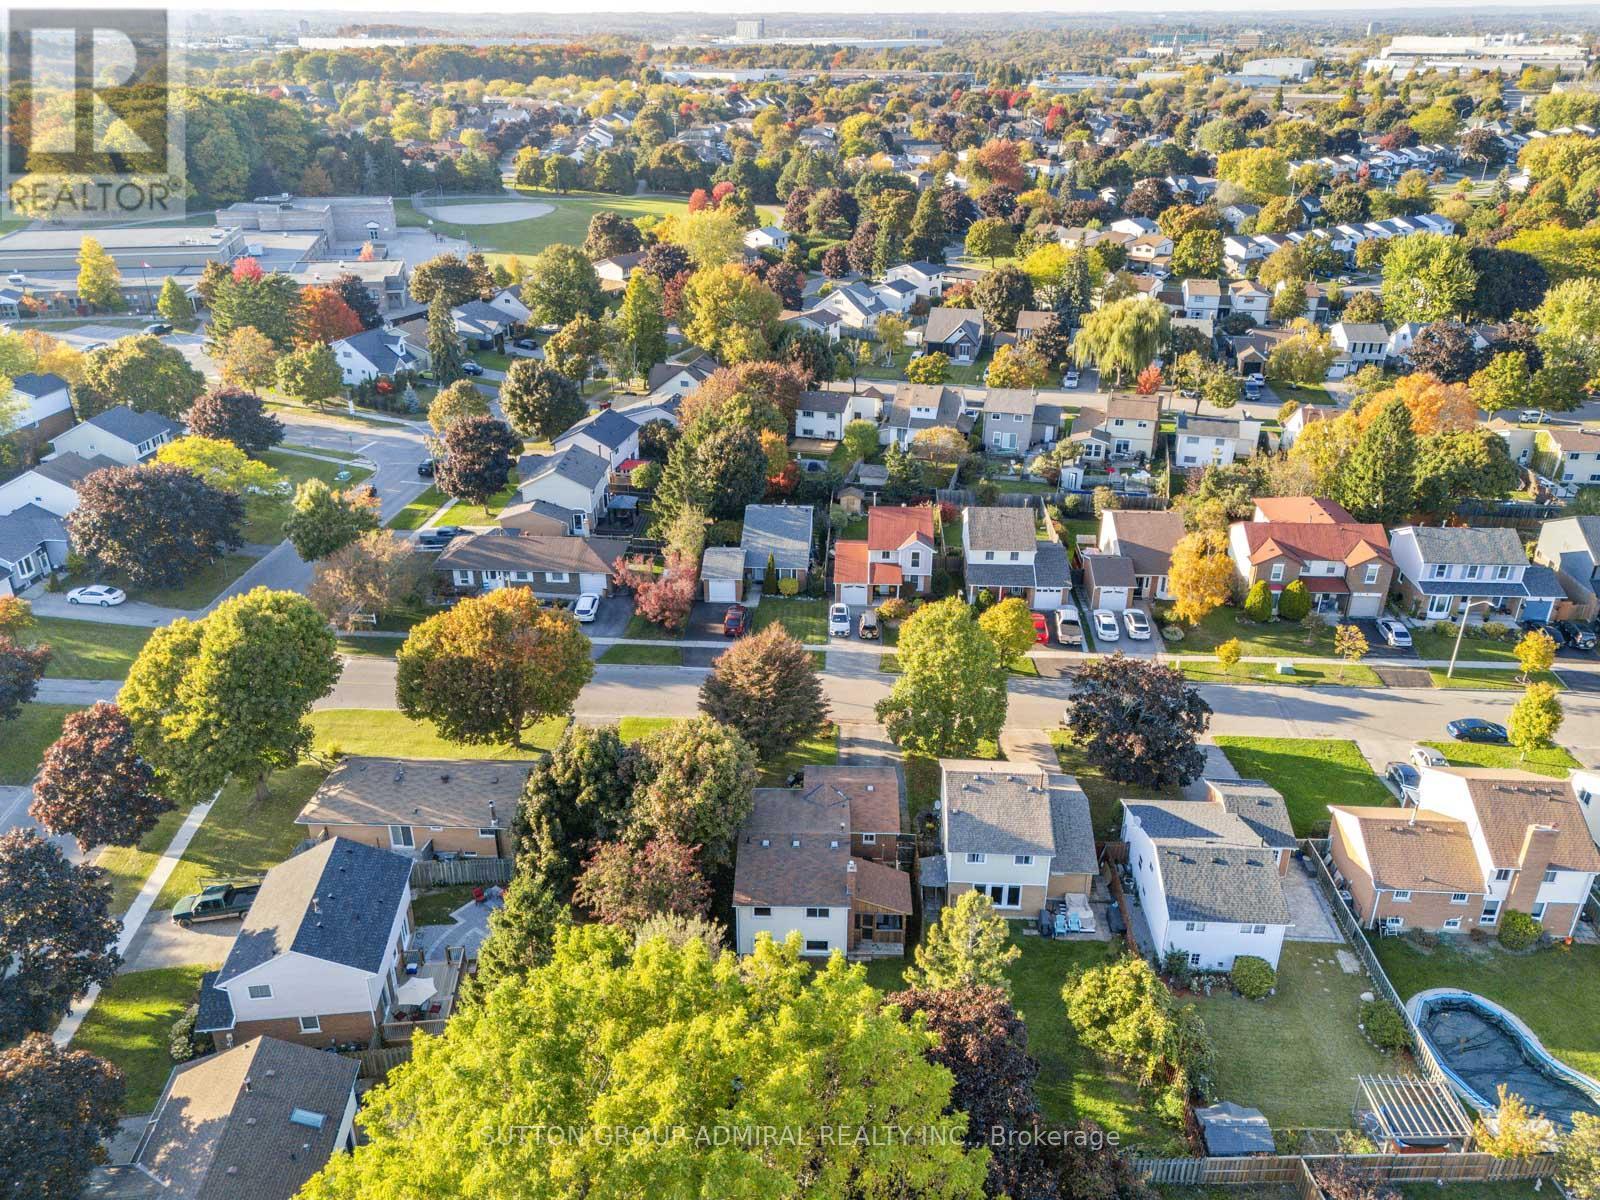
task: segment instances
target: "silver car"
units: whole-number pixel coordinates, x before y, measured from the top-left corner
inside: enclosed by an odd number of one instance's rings
[[[1129,637],[1135,640],[1149,640],[1151,636],[1151,625],[1143,611],[1138,609],[1128,609],[1123,612],[1123,621]]]
[[[1121,632],[1116,613],[1106,609],[1098,609],[1093,612],[1094,635],[1098,642],[1115,642],[1120,640]]]

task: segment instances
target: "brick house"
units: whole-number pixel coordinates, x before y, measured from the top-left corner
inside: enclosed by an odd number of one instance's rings
[[[1241,590],[1247,590],[1256,582],[1265,580],[1273,596],[1274,609],[1284,587],[1298,578],[1311,594],[1314,610],[1331,617],[1373,618],[1381,615],[1396,570],[1387,535],[1381,525],[1346,521],[1294,522],[1257,520],[1233,523],[1229,530],[1229,549]]]
[[[834,579],[835,598],[843,603],[861,605],[872,603],[875,597],[925,595],[930,591],[935,550],[934,513],[930,505],[911,507],[878,505],[867,510],[868,524],[866,541],[842,541],[835,544]]]

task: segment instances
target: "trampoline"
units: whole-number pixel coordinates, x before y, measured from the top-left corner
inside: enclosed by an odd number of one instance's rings
[[[1408,1007],[1429,1047],[1454,1084],[1474,1107],[1487,1115],[1497,1108],[1498,1089],[1502,1084],[1560,1129],[1569,1129],[1578,1111],[1600,1116],[1600,1084],[1552,1058],[1529,1028],[1508,1011],[1476,994],[1436,989],[1412,998]]]

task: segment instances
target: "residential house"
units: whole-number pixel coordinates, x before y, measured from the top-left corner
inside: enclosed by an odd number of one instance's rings
[[[866,420],[876,422],[882,402],[878,394],[870,389],[857,393],[829,389],[803,393],[798,402],[794,420],[795,437],[838,442],[843,436],[845,427],[855,420]]]
[[[605,509],[611,462],[575,443],[548,453],[524,455],[518,462],[518,493],[523,502],[542,500],[566,512],[568,528],[572,533],[582,535],[591,531],[594,522]]]
[[[1330,329],[1331,338],[1340,355],[1330,372],[1330,376],[1336,378],[1349,374],[1367,364],[1382,366],[1388,358],[1390,338],[1388,330],[1381,324],[1337,322]]]
[[[143,1125],[131,1162],[94,1169],[83,1193],[94,1200],[291,1200],[336,1153],[354,1151],[358,1061],[268,1036],[256,1036],[221,1053],[197,1058],[173,1068],[152,1114]]]
[[[1532,465],[1535,472],[1554,483],[1556,493],[1565,498],[1575,496],[1580,487],[1600,483],[1600,434],[1581,426],[1543,426],[1534,433]]]
[[[1271,294],[1252,280],[1236,280],[1228,284],[1228,309],[1230,314],[1243,316],[1258,324],[1264,324],[1269,318]]]
[[[1549,520],[1543,523],[1533,554],[1534,562],[1553,569],[1566,595],[1567,606],[1557,605],[1556,615],[1561,618],[1588,621],[1600,613],[1600,516],[1580,516]]]
[[[341,370],[343,383],[347,386],[394,376],[403,372],[419,372],[429,369],[432,360],[424,346],[412,340],[396,328],[383,327],[359,333],[332,343],[335,358]]]
[[[477,594],[509,586],[527,586],[538,598],[572,600],[583,594],[609,595],[613,564],[627,552],[627,539],[520,533],[509,529],[496,529],[455,538],[435,559],[434,572],[443,577],[459,595]]]
[[[1300,404],[1283,423],[1279,444],[1281,449],[1289,450],[1306,426],[1320,420],[1328,419],[1329,411],[1320,405]]]
[[[818,306],[801,312],[785,310],[780,313],[780,324],[802,332],[815,334],[823,338],[830,344],[838,345],[847,324],[837,312],[829,308]]]
[[[1123,611],[1130,606],[1137,584],[1137,578],[1132,558],[1125,555],[1108,553],[1086,547],[1080,554],[1083,573],[1083,588],[1092,610]]]
[[[262,1035],[320,1048],[339,1043],[369,1044],[393,1010],[403,979],[402,955],[410,948],[413,931],[410,879],[412,859],[335,836],[269,869],[220,969],[202,977],[196,1033],[210,1034],[219,1051]]]
[[[1186,279],[1181,283],[1182,305],[1182,315],[1185,319],[1215,321],[1219,317],[1221,309],[1221,287],[1215,279]]]
[[[1102,514],[1097,546],[1102,555],[1125,557],[1130,561],[1134,580],[1132,596],[1144,600],[1171,600],[1168,579],[1172,549],[1187,533],[1182,515],[1175,511],[1107,510]],[[1108,607],[1097,603],[1092,607]]]
[[[971,364],[982,354],[988,336],[985,320],[977,309],[939,307],[930,310],[923,334],[923,345],[926,353],[942,352],[955,364]]]
[[[965,433],[971,428],[971,418],[966,414],[963,396],[958,390],[942,385],[904,383],[897,385],[892,399],[883,413],[879,433],[880,444],[908,447],[917,433],[927,428],[946,427]]]
[[[1016,321],[1015,340],[1018,345],[1025,345],[1042,330],[1052,327],[1060,321],[1058,315],[1052,311],[1024,310],[1019,311]]]
[[[1313,497],[1259,497],[1254,500],[1252,520],[1259,523],[1276,522],[1295,524],[1327,524],[1354,523],[1355,519],[1348,511],[1334,501]]]
[[[703,599],[709,602],[736,603],[744,599],[745,583],[744,550],[739,546],[725,547],[708,547],[703,551],[700,569],[700,576]]]
[[[1542,565],[1530,565],[1517,531],[1509,528],[1442,528],[1407,526],[1391,532],[1393,557],[1399,573],[1400,600],[1414,616],[1431,621],[1457,617],[1546,620],[1566,595],[1553,569]]]
[[[924,299],[937,298],[941,295],[946,269],[944,265],[919,260],[915,262],[901,263],[890,267],[885,274],[886,281],[909,283],[914,290],[915,297]]]
[[[1038,403],[1038,393],[1032,389],[1012,388],[990,388],[982,405],[982,430],[983,448],[989,454],[1012,457],[1024,456],[1034,444],[1035,412]]]
[[[719,368],[719,364],[710,355],[703,354],[687,363],[661,363],[651,368],[647,379],[648,391],[654,396],[682,396],[693,390]]]
[[[867,540],[835,542],[834,571],[835,599],[848,604],[867,605],[879,597],[929,594],[936,550],[934,509],[929,505],[907,507],[878,505],[867,510]]]
[[[532,312],[521,299],[519,287],[506,287],[496,292],[486,303],[495,308],[515,326],[524,325],[531,320]]]
[[[531,765],[508,760],[427,760],[346,755],[335,766],[294,820],[314,839],[341,837],[411,857],[427,858],[442,854],[464,857],[512,858],[516,847],[511,826]]]
[[[750,505],[746,507],[741,544],[744,556],[744,573],[747,581],[758,583],[763,580],[769,560],[773,563],[778,580],[795,579],[803,590],[810,569],[813,528],[812,506],[778,505]]]
[[[1043,540],[1038,536],[1031,508],[967,507],[961,513],[965,562],[965,594],[969,603],[975,601],[979,592],[987,591],[995,601],[1012,596],[1024,597],[1032,609],[1046,611],[1057,609],[1070,602],[1071,574],[1066,548],[1054,540]]]
[[[183,435],[183,426],[157,413],[135,410],[125,405],[119,405],[91,417],[56,437],[53,443],[55,456],[71,452],[88,459],[100,457],[121,465],[136,465],[153,457],[162,445]]]
[[[1389,539],[1381,525],[1342,521],[1332,523],[1255,520],[1231,524],[1229,531],[1229,550],[1241,588],[1247,590],[1259,581],[1268,583],[1275,609],[1283,588],[1298,578],[1311,594],[1314,610],[1329,617],[1372,618],[1380,616],[1396,569]]]
[[[574,446],[606,461],[611,472],[617,470],[622,463],[638,457],[640,426],[623,414],[614,409],[603,409],[589,415],[553,440],[553,448],[558,452]]]
[[[7,437],[23,449],[25,458],[31,458],[42,447],[71,428],[75,420],[71,404],[70,390],[68,382],[55,374],[20,373],[11,382],[11,398],[22,403],[21,411],[12,415]]]
[[[1128,246],[1128,264],[1130,269],[1165,275],[1169,269],[1173,246],[1172,239],[1159,231],[1136,236]]]
[[[27,503],[7,514],[0,521],[0,596],[18,594],[53,571],[65,567],[69,546],[67,532],[61,518],[34,503]]]
[[[1122,840],[1127,844],[1127,859],[1158,956],[1176,952],[1186,953],[1191,969],[1228,972],[1239,955],[1253,956],[1277,967],[1285,934],[1292,921],[1279,874],[1279,850],[1269,845],[1256,829],[1222,804],[1193,801],[1123,800]]]
[[[644,251],[637,251],[613,256],[596,261],[593,265],[603,287],[609,284],[616,290],[620,290],[631,278],[634,272],[638,269],[644,257]]]
[[[1529,914],[1556,938],[1572,935],[1600,866],[1600,856],[1585,819],[1588,772],[1563,781],[1525,772],[1461,767],[1421,767],[1415,808],[1373,809],[1331,805],[1330,852],[1340,885],[1349,891],[1357,917],[1368,927],[1466,932],[1495,926],[1506,909]]]
[[[33,504],[58,517],[64,517],[74,511],[78,503],[77,488],[88,475],[100,469],[122,465],[106,457],[86,458],[74,452],[69,451],[56,454],[0,485],[0,516],[5,516],[26,505]]]
[[[1292,860],[1300,845],[1283,796],[1266,782],[1258,779],[1218,779],[1208,778],[1203,781],[1206,785],[1207,801],[1238,817],[1259,837],[1269,853],[1275,855],[1275,867],[1280,877],[1287,874]]]
[[[1259,441],[1261,421],[1247,416],[1237,418],[1200,416],[1180,410],[1176,417],[1176,429],[1173,440],[1173,464],[1180,467],[1201,467],[1211,465],[1229,465],[1238,459],[1253,457]]]
[[[849,328],[860,331],[866,331],[875,327],[878,319],[887,309],[883,302],[869,285],[858,283],[846,283],[838,286],[817,301],[815,308],[835,314]]]
[[[768,225],[752,230],[744,235],[743,243],[748,249],[756,251],[771,250],[781,253],[787,249],[791,238],[788,232],[777,226]]]
[[[1243,335],[1231,336],[1227,339],[1227,351],[1237,372],[1245,378],[1264,376],[1267,362],[1273,349],[1292,334],[1286,329],[1267,329],[1255,328]]]
[[[1148,462],[1152,456],[1160,418],[1160,397],[1123,394],[1112,394],[1104,409],[1086,406],[1077,413],[1068,437],[1083,444],[1083,458],[1092,462],[1120,461],[1138,458]]]
[[[971,889],[987,894],[997,912],[1009,918],[1034,919],[1050,900],[1087,896],[1098,868],[1088,799],[1073,777],[1030,764],[974,760],[945,760],[940,763],[940,853],[920,860],[921,886],[949,903]]]
[[[503,352],[506,338],[514,329],[516,321],[501,307],[485,301],[476,299],[455,307],[451,311],[455,330],[467,348]]]

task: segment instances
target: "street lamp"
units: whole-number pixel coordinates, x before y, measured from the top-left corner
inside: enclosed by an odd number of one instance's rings
[[[1447,680],[1453,677],[1453,673],[1466,623],[1467,618],[1473,608],[1480,605],[1492,609],[1494,601],[1487,599],[1475,601],[1469,601],[1464,607],[1447,674]]]

